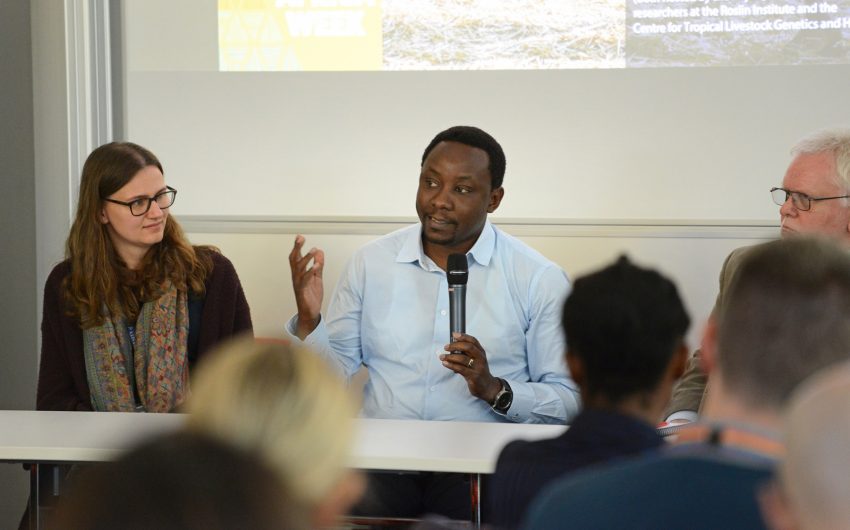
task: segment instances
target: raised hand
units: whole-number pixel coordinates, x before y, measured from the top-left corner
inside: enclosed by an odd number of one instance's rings
[[[301,235],[297,235],[293,248],[289,255],[292,282],[298,313],[298,319],[296,329],[296,335],[302,340],[314,330],[319,323],[323,294],[322,272],[324,263],[324,254],[322,250],[316,248],[312,248],[302,256],[302,249],[306,239]]]

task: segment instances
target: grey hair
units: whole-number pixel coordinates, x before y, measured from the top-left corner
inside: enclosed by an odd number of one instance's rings
[[[836,171],[838,179],[837,184],[850,191],[850,128],[831,128],[815,132],[798,141],[791,151],[792,156],[797,156],[801,154],[814,154],[824,152],[832,152],[835,156]]]

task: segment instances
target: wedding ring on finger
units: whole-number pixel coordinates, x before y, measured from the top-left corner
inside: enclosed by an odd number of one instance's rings
[[[472,368],[474,363],[474,359],[472,358],[470,358],[467,364],[468,369],[469,368]]]

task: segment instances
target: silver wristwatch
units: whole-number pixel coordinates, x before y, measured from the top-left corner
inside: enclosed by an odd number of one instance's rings
[[[500,414],[506,414],[512,404],[513,396],[513,392],[506,379],[498,378],[502,385],[501,389],[497,394],[491,404],[491,408],[496,412]]]

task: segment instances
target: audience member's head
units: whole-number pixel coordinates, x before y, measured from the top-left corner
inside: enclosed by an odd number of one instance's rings
[[[850,416],[850,364],[845,363],[810,378],[792,397],[786,417],[785,433],[786,455],[779,467],[776,483],[762,495],[762,508],[770,525],[777,530],[833,530],[850,529]]]
[[[607,407],[618,406],[627,400],[642,404],[641,408],[654,415],[646,417],[649,421],[656,422],[670,396],[673,383],[683,372],[688,352],[684,340],[690,320],[674,284],[656,271],[636,266],[624,256],[612,265],[576,280],[564,306],[563,325],[567,342],[567,360],[573,377],[580,388],[583,402],[589,407]]]
[[[793,159],[784,175],[781,188],[772,192],[775,200],[780,206],[783,237],[801,234],[818,234],[850,243],[850,192],[850,129],[830,129],[817,132],[801,140],[792,150]]]
[[[150,530],[224,530],[236,528],[249,528],[261,530],[278,530],[286,528],[309,528],[291,517],[295,514],[287,507],[285,490],[277,474],[259,458],[214,438],[188,433],[178,433],[153,440],[131,451],[117,461],[84,468],[71,484],[68,493],[62,496],[49,526],[56,529],[93,530]]]
[[[306,512],[315,526],[330,524],[350,507],[362,493],[363,481],[360,475],[346,468],[353,442],[353,418],[356,413],[355,400],[335,374],[314,352],[277,343],[259,343],[249,339],[241,339],[227,344],[200,366],[193,383],[187,410],[191,428],[226,440],[241,448],[262,454],[279,473],[294,502]]]
[[[708,399],[732,397],[739,403],[753,410],[775,413],[782,412],[792,391],[811,374],[833,363],[850,358],[850,255],[827,240],[808,238],[793,238],[772,242],[756,247],[745,256],[727,292],[725,302],[715,315],[716,323],[709,324],[704,343],[704,356],[710,367],[716,364],[717,370],[712,374],[713,386]]]

